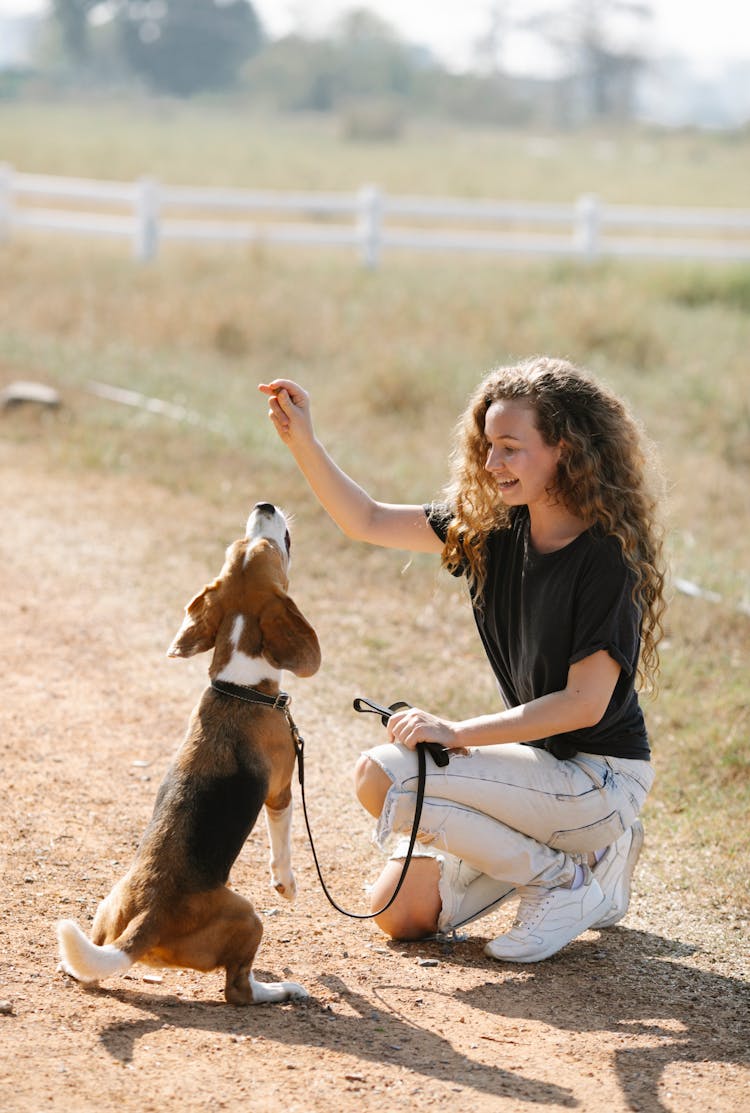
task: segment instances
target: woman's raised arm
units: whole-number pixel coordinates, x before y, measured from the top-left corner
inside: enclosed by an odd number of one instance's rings
[[[295,382],[285,379],[276,379],[269,383],[259,385],[259,390],[269,397],[269,416],[280,438],[288,447],[315,496],[332,519],[348,537],[384,547],[438,553],[442,551],[442,543],[428,523],[421,505],[388,504],[376,501],[333,461],[315,435],[312,420],[309,394]]]

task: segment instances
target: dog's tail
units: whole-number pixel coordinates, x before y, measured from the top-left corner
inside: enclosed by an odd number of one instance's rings
[[[82,982],[95,982],[119,973],[123,973],[133,965],[133,960],[126,952],[111,944],[99,946],[90,941],[73,920],[63,920],[58,923],[57,931],[61,960],[61,966],[65,973]]]

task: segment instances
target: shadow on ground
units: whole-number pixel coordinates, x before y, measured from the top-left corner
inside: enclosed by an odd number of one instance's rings
[[[602,935],[598,942],[581,941],[539,966],[510,967],[479,957],[480,939],[441,950],[441,963],[470,966],[476,984],[449,995],[454,1009],[457,999],[469,1009],[503,1020],[536,1022],[551,1029],[602,1034],[602,1054],[609,1046],[623,1095],[631,1105],[659,1113],[665,1109],[658,1096],[660,1079],[668,1065],[678,1062],[750,1063],[747,1018],[750,1014],[748,988],[741,980],[700,970],[684,962],[696,949],[654,934],[619,928]],[[326,1049],[383,1065],[407,1066],[414,1074],[462,1085],[480,1094],[496,1095],[526,1103],[574,1107],[579,1104],[569,1088],[531,1077],[519,1070],[479,1063],[458,1049],[455,1030],[450,1039],[407,1016],[398,1003],[405,998],[403,986],[376,983],[363,995],[335,975],[324,975],[319,982],[346,1004],[346,1015],[315,998],[287,1007],[230,1008],[218,1002],[189,1004],[173,996],[151,997],[142,992],[119,988],[91,992],[109,994],[146,1015],[109,1025],[100,1032],[101,1044],[115,1060],[130,1062],[137,1042],[167,1024],[184,1029],[262,1038],[282,1045]],[[483,969],[492,977],[477,985],[476,974]],[[720,1031],[714,1022],[718,1002],[723,1020]],[[439,987],[426,993],[441,995]]]
[[[667,1067],[672,1063],[693,1062],[750,1065],[750,990],[746,981],[711,973],[680,961],[697,952],[694,947],[650,933],[619,928],[603,934],[593,952],[588,942],[576,942],[549,961],[526,969],[525,982],[494,980],[476,988],[456,991],[455,996],[475,1008],[507,1018],[524,1018],[563,1030],[600,1033],[609,1045],[623,1038],[627,1045],[613,1050],[615,1070],[624,1096],[632,1105],[657,1113],[667,1110],[658,1094],[660,1080]],[[721,1025],[715,1025],[718,1005]]]

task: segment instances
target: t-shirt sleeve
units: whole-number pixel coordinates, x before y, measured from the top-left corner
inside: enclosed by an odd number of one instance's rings
[[[453,512],[447,503],[432,502],[423,506],[429,525],[444,544],[446,540],[449,526],[453,518]],[[463,562],[459,567],[450,570],[453,576],[459,578],[466,574],[466,566]]]
[[[574,635],[569,663],[573,664],[601,650],[607,651],[629,677],[636,669],[640,648],[640,612],[632,597],[633,575],[625,564],[616,539],[607,538],[605,543],[600,546],[590,564],[583,572],[577,595]]]
[[[449,526],[452,519],[452,513],[450,508],[447,503],[431,502],[433,503],[425,504],[423,508],[428,522],[441,541],[445,542]]]

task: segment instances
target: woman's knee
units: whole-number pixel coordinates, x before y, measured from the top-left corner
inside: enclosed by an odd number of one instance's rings
[[[395,901],[380,915],[375,917],[375,922],[383,932],[395,940],[409,941],[421,939],[436,932],[441,906],[439,891],[439,865],[434,858],[417,857],[412,860],[407,877]],[[370,910],[375,911],[387,904],[397,885],[403,868],[403,860],[390,860],[373,886],[370,895]]]
[[[380,816],[386,796],[392,784],[391,780],[379,765],[365,753],[358,759],[354,772],[354,783],[356,796],[365,809],[375,818]]]
[[[434,934],[436,928],[425,922],[422,917],[415,919],[406,910],[398,909],[393,906],[380,916],[375,917],[374,921],[383,933],[387,935],[391,940],[406,942],[422,939],[429,935]]]

